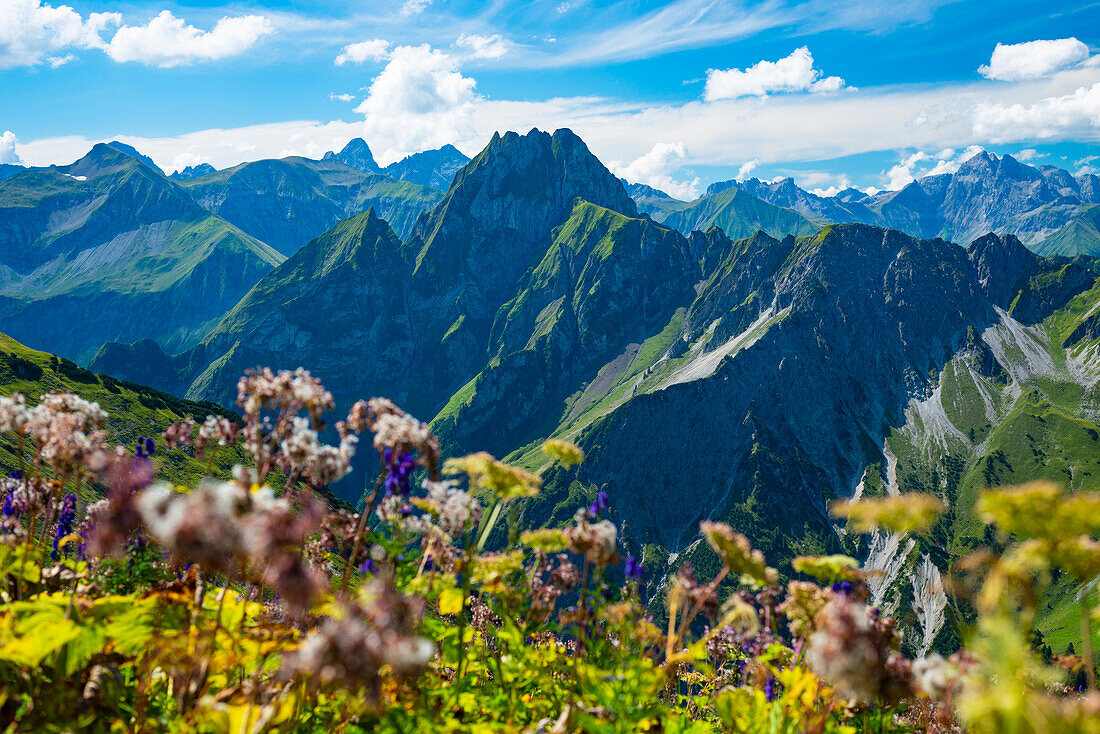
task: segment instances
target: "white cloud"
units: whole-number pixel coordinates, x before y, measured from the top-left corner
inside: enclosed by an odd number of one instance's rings
[[[16,151],[17,138],[11,131],[5,131],[0,137],[0,164],[18,164],[22,162]]]
[[[428,6],[432,4],[432,0],[405,0],[400,12],[404,16],[408,16],[418,14],[425,10]]]
[[[754,169],[762,162],[758,159],[753,159],[744,163],[740,166],[734,180],[741,181],[746,180]]]
[[[251,47],[262,37],[275,31],[270,19],[257,15],[224,17],[208,32],[185,24],[185,20],[175,17],[169,10],[164,10],[143,26],[123,26],[115,34],[106,50],[111,59],[120,62],[131,61],[153,66],[170,67],[184,65],[199,61],[212,61],[239,54]]]
[[[329,97],[331,101],[351,102],[355,99],[354,95],[346,93],[342,94],[330,93]]]
[[[1027,148],[1020,151],[1013,156],[1019,161],[1024,162],[1041,159],[1049,156],[1047,153],[1042,153],[1033,148]]]
[[[835,92],[845,85],[842,78],[834,76],[822,78],[820,70],[813,68],[814,60],[808,48],[804,46],[797,49],[787,56],[774,62],[765,60],[745,69],[708,69],[704,93],[705,101],[715,101],[750,96],[764,97],[772,93],[809,92]]]
[[[1100,156],[1093,155],[1084,157],[1074,162],[1075,169],[1074,176],[1081,176],[1091,174],[1100,174],[1100,168],[1091,164],[1100,159]]]
[[[698,199],[700,182],[697,177],[690,181],[676,180],[673,176],[681,166],[686,156],[686,149],[682,143],[658,143],[648,152],[626,165],[619,161],[612,161],[607,164],[609,169],[619,176],[631,182],[644,184],[663,191],[677,199],[690,200]]]
[[[335,59],[335,64],[339,66],[348,63],[360,64],[368,60],[375,61],[382,61],[388,58],[390,42],[382,39],[373,39],[344,46],[341,52]]]
[[[944,148],[934,155],[921,150],[906,156],[884,174],[884,190],[898,190],[920,178],[957,172],[963,163],[984,150],[979,145],[970,145],[957,155],[954,148]],[[934,165],[927,167],[934,160]]]
[[[3,0],[0,4],[0,69],[21,66],[33,66],[46,62],[55,68],[73,59],[72,54],[60,53],[68,49],[104,48],[101,35],[107,28],[122,23],[119,13],[91,13],[86,20],[69,6],[54,7],[39,0]]]
[[[474,34],[462,33],[456,41],[456,46],[465,50],[468,57],[476,59],[498,59],[509,53],[512,49],[513,44],[499,34],[486,36]]]
[[[381,158],[398,157],[402,154],[441,146],[470,136],[473,132],[472,115],[479,96],[474,92],[475,80],[462,75],[455,58],[425,44],[418,46],[400,46],[394,49],[386,66],[372,82],[366,97],[354,110],[365,115],[365,131],[368,141],[385,141],[390,148],[382,150]]]
[[[1080,87],[1072,94],[1044,98],[1032,104],[980,104],[975,109],[973,121],[973,131],[976,136],[994,142],[1001,142],[1073,137],[1095,140],[1100,136],[1100,81],[1089,87]]]
[[[989,64],[978,67],[978,72],[986,78],[1007,81],[1017,81],[1045,77],[1059,70],[1079,65],[1089,57],[1089,48],[1075,37],[1056,40],[1039,40],[1016,44],[1006,45],[998,43],[993,52]]]

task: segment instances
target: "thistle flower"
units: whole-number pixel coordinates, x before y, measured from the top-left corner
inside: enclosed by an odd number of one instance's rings
[[[616,527],[610,522],[605,520],[594,523],[588,522],[585,511],[579,509],[574,518],[575,524],[563,531],[571,552],[585,556],[592,563],[601,568],[614,562],[617,557],[617,534]]]
[[[207,450],[211,445],[228,446],[236,443],[240,432],[240,426],[232,421],[222,417],[214,416],[208,416],[199,429],[193,445],[196,458],[204,459]]]
[[[306,637],[300,648],[286,656],[281,672],[283,678],[303,677],[309,683],[331,684],[351,690],[364,690],[371,699],[378,700],[384,679],[384,669],[387,665],[396,678],[405,679],[417,676],[424,670],[435,650],[431,642],[415,634],[414,630],[423,611],[423,600],[401,595],[386,580],[374,580],[366,585],[364,596],[370,601],[365,604],[346,604],[341,617],[328,619],[316,630]]]
[[[816,630],[808,639],[806,659],[811,668],[844,695],[865,702],[882,701],[893,703],[910,694],[912,687],[909,663],[892,649],[897,643],[897,633],[891,619],[882,620],[874,609],[843,596],[835,596],[819,612],[815,620]]]
[[[163,433],[166,448],[176,448],[191,444],[195,426],[195,421],[191,418],[184,419],[186,420],[173,422]]]

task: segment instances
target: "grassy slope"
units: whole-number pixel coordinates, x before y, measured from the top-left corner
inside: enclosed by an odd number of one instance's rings
[[[991,364],[975,334],[975,348],[962,353],[946,365],[940,376],[939,402],[943,413],[926,408],[937,403],[934,396],[923,411],[910,407],[905,426],[893,429],[885,444],[897,459],[897,485],[901,492],[932,492],[945,498],[952,509],[927,539],[920,540],[907,565],[915,563],[921,552],[929,552],[943,571],[972,550],[992,541],[972,511],[982,488],[1017,484],[1040,478],[1056,481],[1074,490],[1100,490],[1100,391],[1096,382],[1100,375],[1095,367],[1098,341],[1083,340],[1068,348],[1062,344],[1075,328],[1100,306],[1100,288],[1083,293],[1039,324],[1013,335],[1002,325],[985,332],[986,342],[1000,344],[1005,371]],[[1048,595],[1037,626],[1059,655],[1071,643],[1081,647],[1073,585],[1060,584]],[[904,602],[909,589],[900,582],[894,593]],[[954,430],[946,427],[938,418],[946,419]],[[881,483],[882,475],[867,484]]]
[[[825,222],[810,219],[792,210],[773,205],[756,198],[734,187],[710,197],[699,199],[683,208],[668,212],[661,222],[686,234],[695,230],[706,231],[715,226],[719,227],[732,239],[739,239],[751,236],[758,230],[762,230],[775,237],[781,238],[788,233],[800,236],[814,234]]]
[[[233,415],[215,404],[190,402],[152,389],[89,372],[66,360],[60,360],[52,355],[30,349],[0,333],[0,395],[6,396],[16,392],[24,393],[30,403],[35,403],[46,392],[72,392],[97,403],[109,413],[108,437],[110,441],[130,445],[141,435],[158,437],[156,460],[164,477],[176,482],[193,483],[204,474],[205,465],[183,451],[164,449],[159,434],[174,421],[189,417],[201,422],[208,414]],[[10,437],[4,436],[0,441],[0,468],[5,474],[18,466],[17,449]],[[215,467],[223,474],[240,459],[223,452]]]

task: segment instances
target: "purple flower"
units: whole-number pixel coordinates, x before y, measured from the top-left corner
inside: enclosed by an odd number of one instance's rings
[[[385,481],[386,495],[393,495],[400,494],[407,497],[411,492],[411,475],[416,463],[414,455],[410,453],[402,453],[396,456],[391,449],[385,449],[384,457],[387,468],[387,473]]]
[[[13,502],[13,493],[10,492],[5,495],[2,512],[5,517],[10,517],[15,514],[15,510]]]
[[[589,515],[593,517],[598,516],[599,512],[607,509],[609,505],[606,491],[600,491],[597,496],[597,497],[592,503],[589,509]]]
[[[369,575],[374,575],[378,570],[378,566],[371,558],[367,558],[359,567],[361,571]]]
[[[836,593],[841,593],[845,595],[850,595],[853,591],[852,584],[848,581],[844,581],[842,582],[835,582],[832,586],[832,591]]]
[[[625,575],[628,580],[641,581],[644,574],[644,566],[632,555],[628,555],[624,563]]]
[[[62,539],[73,533],[76,517],[76,498],[75,494],[69,493],[63,498],[52,546],[51,558],[55,560],[59,559],[60,551],[59,544]]]
[[[782,690],[782,687],[774,677],[769,677],[766,682],[764,688],[764,694],[767,701],[770,702],[779,696]]]

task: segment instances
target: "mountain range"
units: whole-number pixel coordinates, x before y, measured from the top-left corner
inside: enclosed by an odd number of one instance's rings
[[[979,487],[1043,477],[1100,490],[1100,261],[1086,254],[1098,225],[1093,182],[982,153],[955,172],[889,194],[818,197],[786,182],[727,182],[691,203],[615,177],[573,132],[500,134],[452,176],[445,192],[351,167],[374,162],[363,140],[323,160],[264,161],[179,180],[167,178],[130,154],[104,146],[70,167],[26,170],[0,181],[0,201],[24,202],[17,216],[4,211],[4,330],[34,344],[65,338],[41,300],[81,297],[83,344],[111,330],[86,314],[107,303],[100,320],[156,315],[144,334],[120,321],[91,358],[90,369],[185,397],[231,406],[239,373],[255,365],[313,370],[345,407],[354,398],[384,394],[431,423],[449,455],[485,449],[544,474],[543,493],[518,505],[519,523],[567,523],[577,507],[604,490],[627,547],[655,569],[684,558],[703,566],[697,527],[703,518],[730,522],[781,564],[800,553],[855,551],[877,572],[871,593],[884,608],[905,615],[915,567],[941,570],[982,541],[972,510]],[[170,258],[100,260],[129,242],[152,248],[154,224],[181,221],[183,212],[227,233],[208,250],[223,275],[256,258],[253,280],[202,313],[189,299],[201,283],[164,276],[165,291],[189,306],[152,305],[149,272],[194,273]],[[933,491],[952,507],[928,538],[876,536],[862,547],[836,527],[825,509],[833,497]],[[363,191],[368,177],[418,191],[421,212],[392,226],[384,198],[355,195],[364,211],[342,217],[337,190]],[[539,447],[549,435],[577,442],[588,459],[570,470],[549,466]],[[302,246],[275,251],[272,241],[326,226]],[[354,500],[369,468],[362,464],[338,492]],[[279,220],[236,224],[250,210]],[[315,197],[311,220],[296,212]],[[278,201],[295,214],[278,218]]]
[[[441,199],[443,192],[407,179],[448,182],[460,154],[451,147],[410,157],[397,172],[405,178],[357,170],[332,157],[319,161],[298,157],[250,162],[217,172],[208,163],[166,176],[153,161],[125,143],[114,142],[97,145],[73,165],[40,168],[6,165],[0,171],[0,323],[11,323],[10,335],[85,363],[106,341],[151,339],[170,351],[188,348],[199,342],[263,275],[310,240],[344,219],[372,208],[405,235],[410,233],[419,214]]]
[[[939,237],[966,245],[986,233],[1013,234],[1036,253],[1051,255],[1100,254],[1100,240],[1096,226],[1100,213],[1100,177],[1087,173],[1074,177],[1065,170],[1047,165],[1032,167],[1008,155],[1000,157],[983,151],[963,162],[956,172],[923,177],[896,191],[869,194],[850,188],[828,198],[800,189],[790,178],[767,182],[754,178],[721,182],[709,186],[704,196],[693,202],[681,202],[654,191],[639,193],[653,218],[686,233],[706,226],[711,219],[720,227],[720,221],[762,222],[761,229],[775,236],[826,223],[861,223],[896,229],[916,237]],[[723,200],[736,190],[806,218],[807,222],[791,221],[789,212],[781,218],[770,212],[763,217],[751,206]]]
[[[799,553],[858,551],[881,576],[873,591],[885,607],[906,613],[914,568],[924,556],[939,570],[982,541],[971,510],[979,487],[1046,476],[1082,488],[1100,488],[1100,286],[1092,257],[1037,256],[1013,234],[985,234],[965,246],[863,223],[827,224],[809,234],[729,238],[719,225],[685,234],[652,219],[571,131],[499,135],[455,176],[442,201],[421,216],[405,241],[373,210],[343,221],[274,268],[194,347],[171,355],[152,342],[104,345],[91,367],[186,396],[229,404],[239,372],[250,366],[307,367],[323,378],[342,404],[362,395],[386,394],[431,423],[449,454],[485,449],[544,473],[544,492],[519,506],[520,523],[567,523],[577,506],[605,490],[628,548],[657,568],[677,558],[705,565],[696,528],[703,518],[730,522],[781,563]],[[929,539],[885,537],[855,551],[825,512],[832,498],[909,491],[935,492],[953,507]],[[817,220],[731,187],[708,196],[710,226],[725,202],[764,213],[779,209],[812,224]],[[538,446],[548,435],[575,441],[588,455],[580,468],[549,467]],[[364,476],[363,469],[340,491],[353,498]]]

